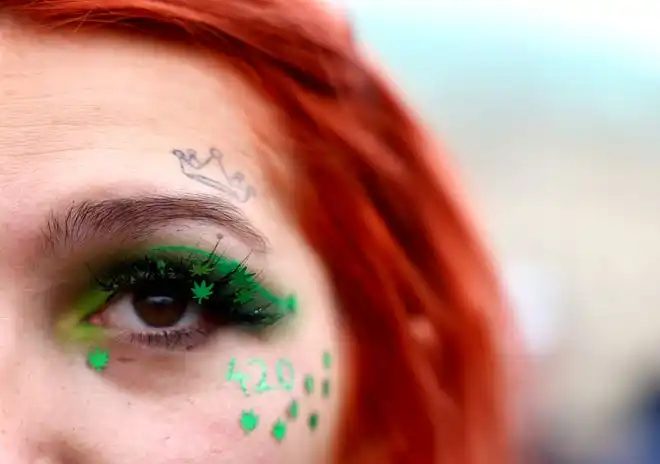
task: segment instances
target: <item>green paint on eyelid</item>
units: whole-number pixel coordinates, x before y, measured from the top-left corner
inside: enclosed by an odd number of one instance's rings
[[[237,268],[244,268],[244,266],[240,261],[225,258],[193,247],[183,246],[160,246],[149,249],[150,252],[184,252],[200,256],[209,262],[205,263],[214,266],[217,271],[222,274],[229,274],[236,271]],[[267,289],[258,283],[254,281],[252,276],[246,273],[236,275],[236,279],[240,279],[240,281],[247,284],[254,285],[254,288],[263,298],[285,310],[294,313],[297,309],[297,303],[296,298],[292,295],[282,298],[276,296]],[[199,267],[192,271],[200,272]]]
[[[212,272],[213,268],[211,264],[209,263],[194,263],[191,267],[191,271],[193,276],[204,276]]]
[[[95,313],[107,300],[112,293],[96,289],[88,292],[74,304],[72,309],[65,314],[57,323],[56,330],[60,339],[66,342],[95,342],[100,343],[103,339],[105,332],[104,328],[85,322],[81,322],[89,316]]]

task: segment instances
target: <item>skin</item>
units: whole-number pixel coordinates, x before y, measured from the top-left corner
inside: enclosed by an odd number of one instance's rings
[[[282,143],[267,146],[254,135],[256,129],[279,132],[271,108],[228,67],[199,51],[128,35],[107,33],[44,33],[5,17],[0,22],[0,175],[0,356],[0,460],[3,464],[150,463],[195,464],[286,462],[325,462],[337,422],[339,404],[344,393],[343,375],[347,363],[341,350],[336,308],[321,264],[283,214],[263,177],[262,158],[288,148]],[[84,245],[69,241],[66,254],[45,255],[39,241],[49,215],[58,213],[75,202],[133,196],[141,194],[202,194],[218,196],[231,203],[267,240],[267,250],[256,251],[229,230],[184,220],[158,229],[145,244],[188,245],[211,250],[221,236],[218,251],[234,259],[245,259],[280,291],[297,295],[298,313],[266,339],[249,336],[232,327],[223,329],[206,345],[191,352],[166,352],[128,345],[110,345],[111,361],[101,374],[86,365],[87,347],[61,345],[55,334],[55,325],[81,295],[76,283],[85,272],[85,263],[121,246],[130,249],[135,243],[92,238]],[[257,193],[245,203],[184,175],[172,149],[194,149],[205,155],[212,146],[222,151],[226,170],[242,173]],[[261,370],[247,360],[261,358],[269,368],[269,383],[275,383],[275,362],[284,357],[295,366],[295,391],[272,391],[245,397],[238,384],[224,379],[231,359],[253,377],[248,383],[253,391]],[[269,430],[294,398],[300,401],[300,417],[289,425],[286,440],[277,444]],[[331,398],[322,398],[319,385],[326,374],[321,357],[327,349],[333,356]],[[238,425],[242,411],[252,409],[260,415],[260,428],[246,436]],[[314,396],[304,394],[303,376],[313,373],[320,390]],[[304,422],[311,411],[320,413],[319,428],[312,433]],[[217,165],[210,166],[204,175],[220,180],[224,179]]]

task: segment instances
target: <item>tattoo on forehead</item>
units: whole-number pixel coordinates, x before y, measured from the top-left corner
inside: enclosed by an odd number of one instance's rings
[[[246,181],[245,176],[242,172],[235,172],[230,174],[226,169],[223,162],[223,153],[219,150],[215,148],[211,148],[207,155],[198,156],[197,151],[190,149],[183,150],[179,149],[172,150],[172,153],[179,161],[182,173],[191,179],[217,190],[234,198],[238,201],[244,203],[256,195],[255,188]],[[219,167],[219,175],[220,179],[216,179],[210,176],[216,173]]]

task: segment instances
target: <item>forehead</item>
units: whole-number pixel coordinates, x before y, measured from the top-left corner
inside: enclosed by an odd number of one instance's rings
[[[146,37],[106,32],[93,34],[80,32],[47,33],[26,25],[0,25],[3,47],[0,56],[0,77],[2,84],[0,132],[3,142],[18,138],[28,145],[27,153],[85,148],[98,144],[99,132],[120,129],[147,131],[153,139],[169,137],[173,127],[183,136],[207,137],[221,129],[226,137],[242,137],[248,125],[244,111],[236,111],[252,103],[251,111],[260,109],[253,95],[237,76],[207,54],[184,46],[153,40]],[[105,137],[104,144],[113,140]],[[208,118],[209,111],[214,117]]]
[[[225,167],[232,172],[241,172],[255,187],[264,184],[254,155],[260,148],[253,132],[254,125],[268,126],[271,118],[268,107],[233,70],[204,51],[123,33],[101,32],[44,32],[30,26],[0,23],[3,45],[0,61],[0,182],[4,190],[0,201],[0,230],[4,230],[2,240],[8,240],[7,233],[25,234],[53,209],[81,198],[161,191],[188,191],[202,188],[181,174],[180,162],[171,154],[174,149],[197,150],[202,157],[213,146],[225,153]],[[261,204],[245,206],[245,214],[257,224],[263,215],[256,213]]]

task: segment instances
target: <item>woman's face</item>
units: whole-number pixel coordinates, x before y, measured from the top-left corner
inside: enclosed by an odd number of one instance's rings
[[[234,72],[203,53],[170,44],[126,35],[48,34],[3,20],[0,24],[0,256],[0,459],[3,464],[41,463],[48,464],[204,463],[323,462],[337,419],[338,404],[344,388],[336,309],[319,263],[283,213],[260,168],[265,155],[277,157],[277,150],[255,136],[253,130],[279,132],[270,109]],[[88,325],[104,328],[105,337],[97,339]]]

